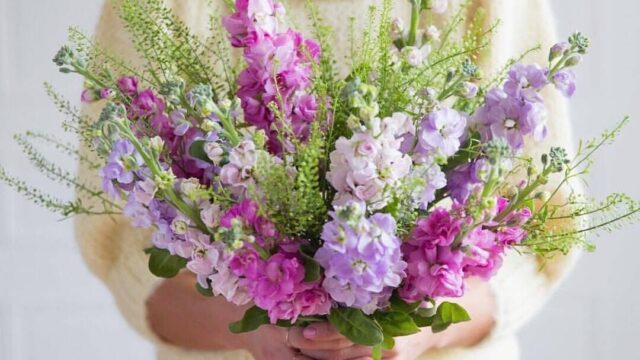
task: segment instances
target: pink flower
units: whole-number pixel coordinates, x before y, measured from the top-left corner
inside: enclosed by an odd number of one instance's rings
[[[473,276],[477,276],[488,281],[494,275],[502,264],[502,256],[504,252],[504,247],[500,244],[496,242],[496,235],[491,231],[482,229],[482,227],[478,227],[471,232],[463,242],[466,256],[463,262],[465,277]]]
[[[160,114],[164,109],[164,102],[159,98],[155,95],[151,89],[146,89],[133,99],[131,106],[136,115],[140,117],[145,117],[156,114]]]
[[[312,288],[298,293],[294,296],[293,302],[299,310],[300,315],[306,316],[321,315],[325,315],[329,313],[332,304],[328,294],[324,289],[316,285]]]
[[[436,208],[427,218],[419,219],[409,242],[413,244],[424,244],[428,247],[441,246],[450,246],[453,242],[460,231],[463,222],[450,214],[449,211],[442,208]]]
[[[256,220],[258,207],[256,203],[250,200],[244,200],[231,208],[224,214],[220,220],[220,226],[227,228],[232,228],[232,220],[237,219],[242,220],[245,224],[253,226]]]
[[[126,96],[133,96],[137,95],[138,89],[138,79],[135,77],[129,76],[125,76],[118,79],[117,84],[118,89]]]

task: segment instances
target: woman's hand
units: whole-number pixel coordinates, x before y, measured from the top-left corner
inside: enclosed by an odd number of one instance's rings
[[[342,335],[328,323],[314,323],[304,328],[296,327],[289,329],[289,343],[291,347],[299,350],[301,354],[315,360],[367,360],[371,359],[372,351],[370,347],[361,346],[353,343]]]
[[[313,360],[299,353],[299,351],[293,348],[289,342],[290,333],[288,334],[289,330],[272,325],[263,325],[257,330],[247,334],[247,348],[254,358],[256,360],[288,359],[301,360]]]

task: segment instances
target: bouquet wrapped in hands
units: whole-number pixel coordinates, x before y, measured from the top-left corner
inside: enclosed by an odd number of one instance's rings
[[[637,203],[623,194],[614,194],[601,202],[590,201],[571,189],[573,181],[587,172],[593,153],[614,138],[626,120],[600,138],[582,143],[573,156],[561,148],[550,148],[539,160],[522,155],[524,146],[547,137],[547,118],[542,90],[552,86],[569,98],[577,88],[571,67],[579,64],[590,42],[579,32],[550,49],[548,64],[524,64],[515,59],[492,78],[485,78],[473,62],[488,43],[495,26],[486,29],[479,10],[471,30],[458,40],[451,35],[464,20],[464,7],[440,29],[419,24],[424,12],[445,12],[447,1],[414,0],[411,22],[390,18],[391,0],[370,11],[371,23],[360,38],[354,36],[348,76],[339,77],[331,49],[331,34],[309,1],[314,40],[287,27],[284,5],[272,0],[236,0],[229,17],[212,17],[212,36],[206,40],[195,36],[156,0],[124,0],[120,11],[146,64],[141,70],[132,68],[72,28],[71,45],[63,47],[53,59],[62,72],[79,74],[85,79],[84,102],[102,102],[104,109],[97,120],[75,113],[69,103],[47,87],[60,109],[71,116],[64,128],[78,133],[97,155],[97,163],[47,135],[30,133],[16,137],[42,170],[98,200],[99,207],[55,199],[0,171],[1,178],[35,201],[67,216],[124,214],[136,228],[154,228],[148,266],[156,276],[172,277],[185,268],[197,275],[197,288],[204,296],[221,296],[235,304],[254,304],[239,321],[230,325],[231,332],[251,331],[266,323],[287,327],[326,321],[355,343],[373,347],[375,355],[393,346],[395,337],[413,334],[426,326],[437,332],[470,318],[461,306],[441,299],[462,297],[468,277],[493,278],[509,248],[545,257],[567,253],[577,246],[592,248],[585,235],[632,220],[638,211]],[[31,140],[45,140],[91,164],[104,180],[102,189],[92,189],[44,160],[31,144]],[[561,202],[555,201],[559,191],[570,195]]]

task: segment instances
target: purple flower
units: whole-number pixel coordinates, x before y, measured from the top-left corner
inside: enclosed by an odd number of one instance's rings
[[[123,215],[130,219],[133,226],[139,228],[148,228],[159,221],[160,213],[152,206],[148,207],[135,200],[135,195],[131,194],[127,203],[123,209]]]
[[[451,245],[456,237],[460,232],[463,221],[450,214],[448,210],[441,208],[436,208],[427,218],[419,219],[408,243],[422,244],[427,247],[443,246],[447,246]]]
[[[345,206],[336,208],[336,212],[332,214],[333,220],[325,224],[321,236],[324,243],[315,256],[316,261],[323,267],[326,278],[323,282],[323,287],[330,295],[332,299],[347,306],[359,308],[368,313],[374,312],[390,295],[389,288],[398,287],[405,275],[404,271],[406,264],[401,258],[400,241],[395,234],[396,228],[395,220],[389,215],[380,213],[375,214],[369,218],[365,218],[363,209],[357,204],[352,203]]]
[[[524,147],[524,140],[525,136],[532,134],[536,141],[541,141],[546,137],[547,133],[546,119],[547,115],[545,106],[539,102],[524,101],[516,98],[501,89],[492,89],[487,95],[485,101],[485,105],[476,111],[474,118],[474,122],[480,124],[480,131],[483,142],[487,142],[492,139],[497,138],[504,138],[516,152],[520,150]]]
[[[283,11],[281,4],[270,0],[237,0],[235,13],[223,19],[223,24],[231,36],[231,42],[234,47],[244,48],[243,54],[248,67],[239,74],[238,81],[239,89],[237,94],[241,101],[246,121],[265,131],[269,138],[268,145],[271,152],[280,154],[288,145],[287,139],[282,143],[278,129],[284,125],[293,130],[293,136],[304,141],[308,136],[308,124],[315,119],[316,107],[315,100],[309,93],[307,89],[311,83],[312,63],[319,61],[320,47],[315,41],[304,38],[301,34],[290,29],[283,31],[279,17]],[[276,103],[286,125],[282,123],[268,107],[272,103]]]
[[[132,101],[131,106],[136,115],[140,117],[145,117],[162,113],[164,109],[164,102],[158,97],[154,93],[151,89],[146,89],[136,96]]]
[[[111,152],[104,167],[101,169],[100,174],[103,180],[103,190],[112,197],[116,198],[119,194],[118,188],[115,186],[114,181],[120,185],[129,185],[133,183],[135,177],[133,172],[142,164],[142,160],[135,153],[135,149],[132,143],[127,140],[120,139],[114,142]]]
[[[555,86],[565,97],[569,98],[573,96],[576,90],[576,81],[574,72],[570,70],[564,69],[558,72],[554,75],[552,80]]]
[[[469,163],[459,166],[447,173],[447,188],[450,195],[453,199],[461,203],[465,202],[472,191],[484,182],[488,169],[486,160],[482,159],[478,159]]]
[[[119,78],[117,82],[117,87],[124,95],[129,96],[133,96],[137,95],[138,89],[138,80],[136,77],[128,76],[124,76]]]
[[[505,92],[512,97],[519,99],[524,99],[528,101],[541,102],[542,98],[538,92],[540,90],[548,83],[547,75],[549,69],[545,69],[536,64],[526,65],[518,63],[513,66],[508,73],[507,81],[505,82],[504,87]]]
[[[91,103],[99,99],[99,94],[96,94],[95,90],[86,89],[82,91],[81,98],[81,102],[86,103]]]
[[[422,120],[418,133],[418,145],[416,152],[425,157],[438,157],[447,158],[455,154],[460,146],[460,140],[464,134],[467,121],[465,117],[461,113],[449,108],[442,108],[442,109],[431,113]]]
[[[496,235],[491,231],[478,227],[471,232],[465,239],[463,243],[466,255],[463,262],[465,277],[473,276],[477,276],[488,281],[497,271],[502,263],[502,256],[504,252],[504,247],[496,241]]]

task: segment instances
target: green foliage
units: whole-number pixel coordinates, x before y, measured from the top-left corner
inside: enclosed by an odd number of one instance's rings
[[[187,259],[181,257],[176,255],[171,255],[169,251],[164,249],[159,249],[154,247],[144,250],[149,256],[148,266],[151,273],[158,277],[165,278],[174,278],[182,269],[186,267]]]
[[[260,326],[265,325],[270,323],[268,315],[266,311],[257,307],[258,306],[253,306],[246,311],[242,319],[229,325],[229,329],[231,333],[238,334],[253,331],[259,328]]]
[[[79,109],[71,105],[70,101],[65,98],[59,93],[55,91],[49,83],[44,83],[45,91],[60,113],[64,115],[66,118],[62,123],[62,128],[67,132],[71,132],[77,134],[85,145],[90,146],[95,134],[94,132],[93,121],[88,116],[81,114]]]
[[[322,134],[315,124],[309,141],[305,144],[300,144],[295,159],[295,173],[292,173],[292,168],[285,163],[276,163],[269,157],[264,154],[258,157],[258,161],[254,170],[254,175],[261,191],[253,195],[258,202],[265,204],[261,208],[275,224],[281,233],[292,235],[304,235],[307,239],[317,240],[322,226],[327,215],[324,196],[320,189],[320,176],[319,164],[324,155],[322,147]]]
[[[227,59],[224,54],[219,52],[223,48],[216,48],[214,52],[208,48],[205,42],[192,32],[170,9],[166,8],[161,0],[123,0],[120,9],[121,17],[130,33],[133,43],[137,50],[147,62],[145,69],[158,84],[166,81],[168,76],[174,75],[186,80],[188,85],[201,84],[210,84],[216,89],[214,98],[218,100],[221,94],[227,91],[224,84],[229,82],[225,79],[219,77],[214,64],[211,59]],[[218,44],[217,40],[212,40],[214,44]],[[232,75],[226,73],[228,79]]]
[[[329,322],[343,335],[355,343],[367,346],[375,346],[382,343],[384,337],[380,325],[375,321],[363,313],[361,310],[352,308],[333,308],[328,317]]]

